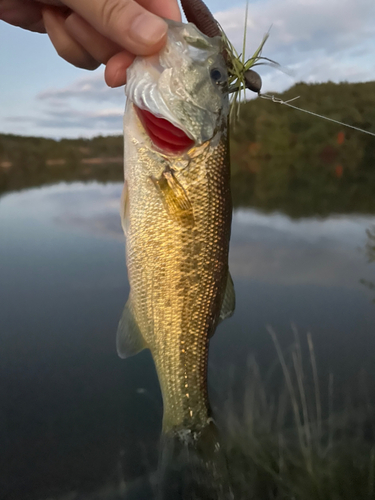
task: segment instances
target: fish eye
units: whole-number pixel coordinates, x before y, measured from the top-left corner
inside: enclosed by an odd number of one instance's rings
[[[216,68],[212,68],[210,72],[210,76],[213,82],[217,84],[223,83],[224,79],[224,76],[220,70],[221,69]]]

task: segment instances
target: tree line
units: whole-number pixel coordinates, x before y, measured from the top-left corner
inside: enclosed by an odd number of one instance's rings
[[[267,211],[279,210],[295,217],[334,213],[375,213],[375,137],[367,135],[258,97],[241,105],[239,120],[231,126],[231,157],[233,197],[235,206],[251,206]],[[96,137],[92,139],[68,139],[56,140],[38,137],[28,137],[0,134],[0,193],[64,181],[71,182],[78,180],[121,181],[123,176],[121,160],[123,153],[123,136]],[[299,107],[371,132],[375,134],[375,82],[337,84],[330,82],[321,84],[298,83],[283,93],[273,95],[285,101],[300,96],[293,104]]]

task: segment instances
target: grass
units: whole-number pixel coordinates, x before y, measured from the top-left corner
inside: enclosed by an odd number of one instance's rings
[[[242,412],[235,412],[229,403],[222,422],[226,434],[225,445],[233,484],[234,498],[238,500],[366,500],[375,499],[375,426],[373,406],[368,402],[363,402],[360,408],[347,407],[344,412],[334,412],[334,382],[332,374],[326,389],[328,402],[327,408],[323,408],[318,372],[311,335],[307,334],[308,362],[303,361],[301,344],[297,329],[293,328],[295,341],[287,353],[283,353],[274,330],[269,327],[268,331],[274,343],[284,381],[278,394],[270,394],[261,378],[257,364],[253,359],[249,367],[250,371],[249,382],[245,392]]]
[[[268,329],[278,355],[272,376],[279,381],[278,389],[270,389],[276,385],[264,380],[254,358],[249,361],[246,388],[239,408],[237,397],[229,397],[221,410],[217,411],[222,438],[222,447],[226,455],[233,495],[233,500],[375,500],[375,414],[373,405],[363,394],[364,381],[359,376],[360,396],[354,395],[355,404],[348,398],[340,405],[344,410],[336,409],[335,385],[333,376],[329,376],[327,388],[321,386],[312,337],[309,333],[301,342],[297,329],[293,326],[294,342],[286,352],[282,351],[276,332],[269,326]],[[119,481],[91,494],[78,493],[60,496],[58,500],[151,500],[156,498],[156,472],[129,485],[123,480],[119,461]],[[225,497],[199,497],[199,500],[230,500]],[[191,496],[182,495],[172,500],[191,500]]]
[[[255,66],[264,63],[263,61],[267,61],[274,65],[278,66],[277,63],[261,56],[262,50],[269,36],[269,32],[265,34],[260,44],[251,57],[247,60],[245,55],[247,32],[248,8],[249,4],[247,0],[246,5],[242,53],[239,55],[235,48],[226,35],[222,27],[220,26],[228,70],[228,89],[231,94],[230,103],[230,121],[235,124],[239,119],[241,96],[244,102],[246,99],[246,72]]]

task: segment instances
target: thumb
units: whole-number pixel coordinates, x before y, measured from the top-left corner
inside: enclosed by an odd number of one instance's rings
[[[141,55],[146,55],[151,54],[157,51],[163,46],[167,30],[167,24],[163,19],[150,12],[133,0],[64,0],[65,4],[80,15],[99,32],[134,54]]]

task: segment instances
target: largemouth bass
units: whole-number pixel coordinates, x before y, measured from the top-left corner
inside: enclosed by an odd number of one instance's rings
[[[117,344],[119,356],[126,357],[148,347],[152,353],[160,383],[164,406],[163,432],[183,433],[187,431],[199,433],[210,424],[211,414],[207,393],[207,363],[209,342],[220,320],[231,315],[234,308],[234,289],[228,270],[228,255],[232,210],[230,188],[230,167],[228,149],[228,122],[227,69],[222,54],[221,38],[208,38],[192,24],[184,24],[170,21],[166,46],[157,56],[138,57],[128,70],[126,91],[127,101],[124,122],[125,152],[125,182],[122,206],[122,222],[126,237],[127,260],[130,294],[118,329]]]

